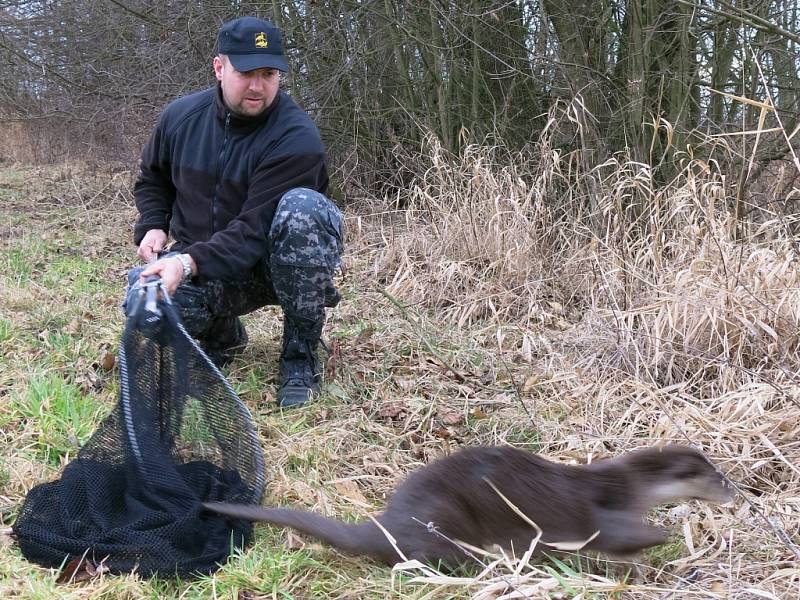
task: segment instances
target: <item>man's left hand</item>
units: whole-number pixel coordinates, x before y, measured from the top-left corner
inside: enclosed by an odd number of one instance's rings
[[[140,274],[140,280],[143,284],[145,279],[151,275],[155,275],[159,276],[169,295],[172,297],[183,279],[183,266],[180,260],[174,256],[161,259],[147,266]]]

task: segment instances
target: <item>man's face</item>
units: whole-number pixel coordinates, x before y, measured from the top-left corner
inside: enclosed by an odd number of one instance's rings
[[[213,62],[216,78],[220,81],[224,100],[227,107],[235,114],[246,117],[254,117],[260,114],[270,106],[278,92],[280,78],[278,69],[263,68],[245,72],[238,72],[230,62],[227,56],[216,56]]]

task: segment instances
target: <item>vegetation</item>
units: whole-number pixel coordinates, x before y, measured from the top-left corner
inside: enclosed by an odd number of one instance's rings
[[[344,302],[332,312],[327,335],[331,352],[322,399],[303,409],[281,413],[274,405],[280,315],[266,308],[246,318],[252,344],[226,374],[256,417],[269,467],[267,502],[300,506],[350,520],[379,509],[398,480],[412,469],[461,445],[509,443],[564,461],[587,461],[660,442],[692,443],[702,448],[742,490],[732,507],[690,503],[659,509],[651,517],[674,533],[670,543],[638,557],[640,576],[628,580],[625,567],[586,557],[565,562],[486,556],[483,574],[440,574],[409,565],[396,571],[350,558],[283,530],[260,526],[255,544],[213,576],[193,581],[141,580],[136,577],[103,577],[80,584],[55,584],[57,573],[28,564],[11,543],[0,563],[0,593],[24,597],[160,597],[501,598],[520,591],[531,597],[609,596],[639,598],[747,595],[782,598],[797,588],[797,532],[792,523],[800,507],[798,288],[793,230],[797,218],[751,207],[748,221],[732,219],[732,186],[709,162],[693,159],[669,185],[652,184],[647,166],[632,161],[604,164],[591,182],[570,180],[569,163],[543,141],[536,151],[520,155],[500,147],[469,146],[459,156],[449,155],[431,136],[426,174],[409,185],[403,211],[378,200],[349,209]],[[134,248],[119,241],[135,217],[130,195],[130,175],[66,165],[55,168],[14,167],[3,170],[2,271],[0,283],[0,386],[2,517],[9,525],[30,487],[53,478],[116,400],[116,371],[105,372],[101,356],[116,349],[123,319],[118,307]],[[573,199],[588,184],[597,192],[594,211]]]
[[[714,147],[703,144],[703,136],[762,129],[761,137],[741,136],[729,140],[735,151],[724,157],[724,172],[748,175],[739,185],[748,186],[754,174],[790,154],[779,128],[794,132],[800,112],[800,26],[797,0],[771,0],[753,3],[727,0],[460,0],[372,0],[294,1],[232,0],[214,3],[86,0],[6,0],[0,20],[0,112],[4,152],[18,160],[56,160],[86,156],[133,162],[157,115],[169,99],[212,83],[211,60],[218,24],[237,15],[254,14],[273,20],[285,30],[291,68],[283,85],[315,116],[328,146],[342,197],[382,195],[404,189],[425,164],[417,159],[426,131],[434,134],[448,153],[461,154],[470,144],[501,143],[519,151],[551,130],[550,112],[556,107],[568,116],[553,144],[558,149],[583,151],[573,168],[590,169],[625,151],[630,159],[652,165],[654,179],[664,183],[680,173],[680,160],[690,144],[696,158],[709,158]],[[763,104],[739,102],[737,98],[759,98]]]
[[[31,598],[568,598],[796,597],[800,584],[800,295],[798,102],[800,82],[798,5],[795,1],[667,0],[362,1],[220,2],[125,0],[16,1],[0,6],[0,414],[0,596]],[[379,509],[400,478],[431,459],[465,445],[509,443],[559,460],[581,462],[669,441],[701,447],[741,489],[734,504],[722,507],[690,502],[653,511],[652,520],[673,532],[669,543],[637,557],[638,574],[594,556],[540,561],[490,554],[475,573],[441,574],[414,564],[390,569],[344,556],[285,530],[259,526],[255,544],[212,576],[186,581],[101,576],[82,583],[58,583],[58,573],[25,562],[8,533],[28,489],[57,475],[117,399],[117,373],[113,361],[124,320],[119,308],[127,268],[136,261],[131,244],[133,164],[160,109],[173,97],[212,83],[210,60],[219,23],[241,13],[268,17],[285,29],[291,67],[282,85],[316,117],[330,152],[334,191],[347,216],[347,264],[339,282],[344,298],[325,328],[330,352],[322,398],[305,408],[281,413],[274,404],[281,319],[276,309],[263,309],[244,319],[252,342],[226,374],[257,420],[269,471],[266,501],[355,520]]]

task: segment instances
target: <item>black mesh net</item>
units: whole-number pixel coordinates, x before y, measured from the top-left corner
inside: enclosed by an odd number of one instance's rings
[[[173,307],[155,298],[155,284],[133,291],[136,308],[130,310],[119,351],[120,389],[118,405],[64,470],[60,480],[39,485],[29,492],[13,529],[23,554],[30,560],[47,567],[57,567],[74,558],[86,557],[116,573],[135,571],[143,575],[189,575],[212,572],[235,549],[249,543],[253,525],[202,511],[200,502],[211,500],[259,504],[265,484],[263,457],[251,415],[222,374],[186,332]],[[144,288],[152,293],[145,301]]]

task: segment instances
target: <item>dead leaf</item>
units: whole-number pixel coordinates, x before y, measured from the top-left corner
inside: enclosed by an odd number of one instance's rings
[[[711,583],[710,587],[710,591],[716,593],[726,593],[727,589],[724,583],[719,581],[716,581]]]
[[[99,360],[99,363],[102,369],[107,372],[112,370],[115,364],[116,360],[115,354],[107,350],[102,350]]]
[[[442,420],[445,425],[453,426],[461,424],[463,422],[463,418],[462,414],[455,412],[447,412],[442,415]]]
[[[69,324],[65,327],[64,331],[69,334],[74,335],[80,333],[82,325],[80,320],[76,317],[71,320]]]
[[[355,481],[349,480],[335,482],[334,486],[341,495],[358,505],[367,505],[369,504],[367,500],[360,490]]]
[[[378,412],[378,418],[382,419],[397,420],[404,418],[409,410],[406,405],[402,403],[396,403],[394,404],[384,405]]]
[[[434,428],[431,432],[433,435],[441,439],[449,439],[452,435],[452,431],[448,428],[442,427]]]
[[[341,359],[341,345],[339,339],[334,339],[330,344],[330,352],[325,364],[325,379],[329,381],[335,379]]]
[[[56,583],[61,585],[88,581],[97,577],[110,570],[104,564],[96,565],[90,560],[84,557],[74,559],[66,565],[57,578]]]
[[[367,340],[372,336],[374,332],[373,328],[368,326],[359,333],[355,339],[355,344],[357,345],[362,343]]]
[[[470,410],[470,416],[477,420],[484,419],[488,417],[488,416],[480,407],[476,407]]]

